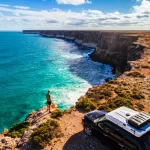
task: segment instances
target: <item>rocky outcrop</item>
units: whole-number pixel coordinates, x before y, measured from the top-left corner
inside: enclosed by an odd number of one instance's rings
[[[115,32],[97,31],[63,31],[57,30],[59,31],[51,30],[47,31],[41,30],[34,31],[26,30],[28,31],[23,31],[23,33],[37,33],[45,37],[50,37],[63,38],[67,40],[71,40],[80,45],[84,47],[93,48],[95,49],[93,53],[90,56],[92,60],[107,64],[110,64],[114,69],[114,71],[118,77],[120,75],[125,71],[126,71],[131,68],[130,67],[128,61],[131,61],[140,58],[144,47],[138,44],[134,43],[139,38],[138,34],[127,32],[119,32],[113,31]]]
[[[14,150],[16,147],[19,140],[19,138],[16,138],[6,137],[2,134],[0,134],[0,149],[3,150]]]

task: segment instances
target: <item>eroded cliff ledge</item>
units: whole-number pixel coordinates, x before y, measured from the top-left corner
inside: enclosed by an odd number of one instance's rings
[[[133,42],[137,41],[141,34],[136,32],[130,32],[126,31],[122,32],[116,31],[68,31],[42,30],[24,30],[23,33],[31,34],[34,33],[39,34],[42,36],[47,37],[51,37],[62,38],[67,40],[71,40],[82,46],[87,47],[93,48],[95,49],[93,53],[90,56],[92,60],[107,64],[110,64],[114,69],[114,71],[118,77],[120,75],[125,71],[126,71],[130,69],[130,67],[127,62],[130,61],[135,60],[140,58],[143,51],[144,46],[138,44]]]

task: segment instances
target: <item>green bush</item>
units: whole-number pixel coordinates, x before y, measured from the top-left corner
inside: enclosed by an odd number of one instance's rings
[[[122,91],[121,87],[118,87],[114,89],[115,93],[119,95],[120,93],[121,95]]]
[[[86,111],[90,111],[96,109],[96,104],[92,101],[93,100],[89,98],[85,98],[80,100],[79,101],[76,106],[77,108],[81,108],[85,110]]]
[[[103,94],[105,96],[111,97],[112,96],[112,92],[108,90],[104,89],[101,94]]]
[[[141,78],[145,78],[145,76],[140,74],[141,73],[134,71],[136,72],[131,72],[126,75],[129,76],[138,77]]]
[[[37,145],[42,148],[43,148],[47,145],[50,144],[51,140],[55,138],[58,138],[62,136],[62,134],[60,126],[57,121],[52,120],[48,120],[46,123],[42,123],[37,129],[34,129],[36,130],[32,133],[31,138],[32,136],[31,140],[34,144],[36,147]]]
[[[129,91],[122,91],[124,90],[120,88],[122,87],[118,87],[114,89],[115,93],[119,95],[118,96],[123,98],[130,99],[131,97],[131,95]]]
[[[109,112],[119,107],[124,106],[131,108],[133,108],[133,105],[131,100],[126,98],[121,97],[117,97],[112,100],[109,100],[108,102],[101,105],[100,106],[98,109],[100,110],[104,110]]]
[[[133,92],[132,96],[133,98],[138,100],[146,98],[145,97],[142,93],[135,91],[137,92]]]
[[[51,118],[56,118],[60,117],[64,115],[64,111],[57,109],[55,110],[51,113]]]
[[[111,80],[107,83],[112,84],[118,84],[118,82],[115,78],[114,80]]]
[[[20,123],[14,124],[10,129],[7,135],[13,138],[18,138],[22,136],[25,130],[29,127],[30,123],[28,122],[22,122]]]
[[[144,107],[145,109],[144,105],[143,105],[139,103],[136,104],[136,105],[139,110],[142,111],[143,111]]]

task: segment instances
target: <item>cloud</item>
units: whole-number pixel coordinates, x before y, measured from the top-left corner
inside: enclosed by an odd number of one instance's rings
[[[59,4],[64,4],[77,5],[88,4],[93,3],[91,1],[87,0],[57,0],[55,1]]]
[[[0,7],[9,7],[11,5],[4,4],[0,4]]]
[[[0,12],[0,15],[1,17],[4,16],[3,13]]]
[[[58,21],[56,20],[47,20],[47,23],[58,23]]]
[[[14,8],[23,9],[30,9],[30,7],[24,6],[13,6]]]
[[[148,6],[150,5],[150,1],[146,0],[142,0],[138,5],[132,7],[132,11],[129,13],[124,14],[117,11],[109,13],[105,13],[100,10],[91,10],[93,9],[78,11],[80,12],[75,12],[70,10],[66,11],[58,9],[44,10],[37,11],[30,9],[22,9],[11,6],[9,7],[0,7],[0,30],[15,30],[32,29],[59,30],[75,29],[86,30],[103,30],[101,29],[110,30],[139,30],[149,30],[150,24],[150,12]]]
[[[148,15],[144,14],[146,15],[137,15],[137,18],[141,19],[142,18],[148,18],[150,16]]]
[[[150,1],[148,0],[142,0],[141,3],[141,5],[137,6],[133,6],[133,11],[136,13],[142,13],[146,12],[150,13]]]

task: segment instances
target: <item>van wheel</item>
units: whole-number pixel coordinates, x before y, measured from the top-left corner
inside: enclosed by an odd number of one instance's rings
[[[90,125],[85,125],[84,128],[85,135],[86,134],[89,136],[93,135],[92,134],[92,129]]]

